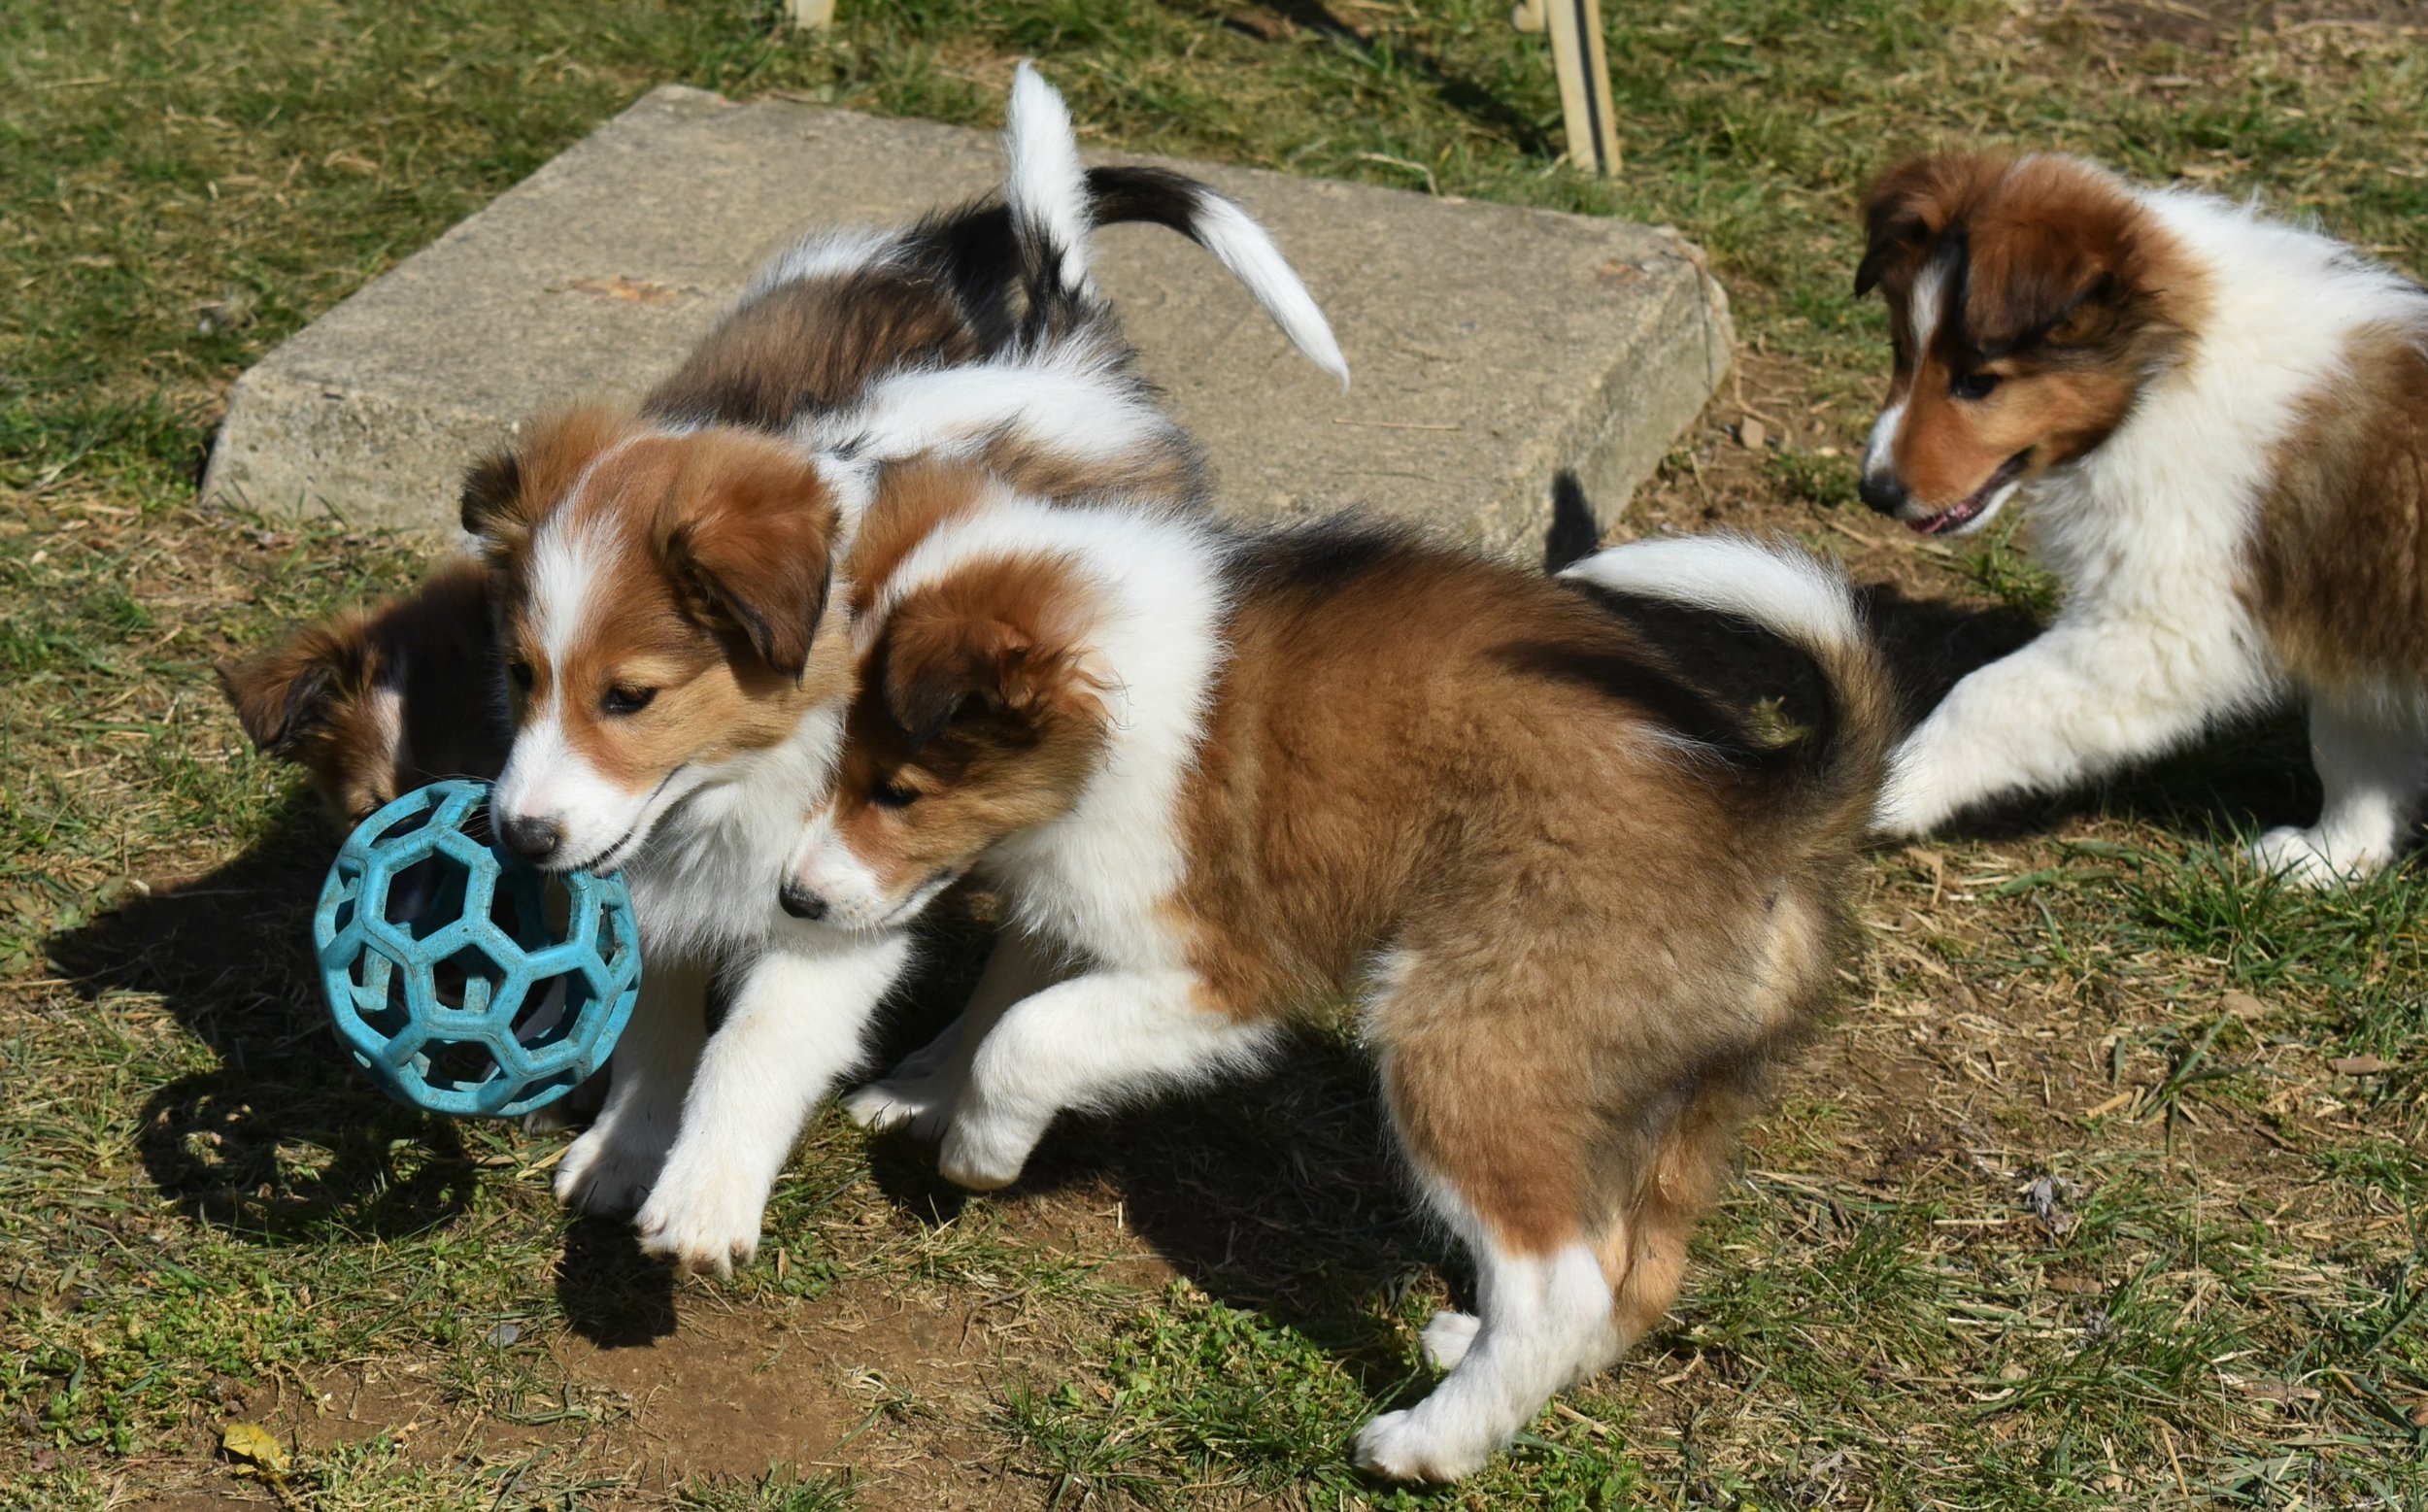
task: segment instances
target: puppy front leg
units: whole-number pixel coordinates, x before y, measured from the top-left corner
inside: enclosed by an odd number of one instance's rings
[[[904,1127],[917,1138],[933,1141],[941,1139],[978,1046],[1012,1005],[1052,985],[1068,973],[1021,930],[1007,927],[997,936],[966,1009],[934,1039],[893,1069],[886,1078],[856,1091],[843,1100],[845,1111],[859,1126],[875,1130]]]
[[[2265,868],[2300,885],[2316,887],[2371,877],[2390,863],[2399,850],[2428,774],[2428,733],[2408,710],[2392,711],[2322,692],[2314,694],[2309,716],[2312,758],[2325,791],[2321,819],[2309,829],[2288,826],[2272,830],[2252,846],[2252,857]]]
[[[1892,837],[1920,836],[1976,802],[2028,791],[2056,791],[2198,735],[2209,719],[2249,701],[2267,686],[2230,630],[2187,634],[2187,627],[2112,620],[2099,622],[2060,622],[2019,651],[1966,677],[1897,751],[1873,822],[1875,832]]]
[[[726,1276],[755,1256],[768,1194],[812,1109],[860,1059],[866,1024],[911,958],[908,934],[861,935],[824,929],[791,930],[748,967],[725,1021],[702,1054],[664,1169],[636,1219],[643,1248],[694,1272]]]
[[[1053,986],[1014,1005],[977,1046],[941,1150],[939,1165],[944,1177],[971,1190],[995,1190],[1012,1183],[1057,1113],[1066,1109],[1104,1106],[1153,1084],[1183,1082],[1253,1062],[1273,1037],[1270,1024],[1238,1021],[1197,1005],[1195,975],[1184,972],[1132,972],[1095,971]]]
[[[590,1127],[571,1143],[557,1166],[553,1189],[561,1203],[577,1211],[600,1215],[630,1214],[648,1193],[675,1138],[685,1092],[699,1056],[703,1033],[708,966],[702,961],[672,958],[650,962],[629,1020],[611,1055],[608,1095]]]

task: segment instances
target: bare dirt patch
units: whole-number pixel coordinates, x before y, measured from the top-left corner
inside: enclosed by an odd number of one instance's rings
[[[571,1330],[517,1339],[472,1368],[489,1382],[470,1382],[461,1361],[406,1358],[363,1361],[298,1384],[275,1386],[230,1415],[258,1420],[310,1462],[336,1449],[388,1440],[416,1462],[436,1465],[474,1460],[493,1465],[551,1457],[557,1471],[616,1484],[609,1504],[656,1504],[703,1480],[754,1483],[769,1475],[848,1471],[858,1506],[879,1509],[1001,1506],[990,1444],[959,1425],[986,1417],[999,1374],[1022,1357],[971,1304],[945,1299],[930,1289],[858,1284],[805,1305],[755,1307],[702,1286],[686,1292],[679,1327],[641,1342],[601,1344]]]

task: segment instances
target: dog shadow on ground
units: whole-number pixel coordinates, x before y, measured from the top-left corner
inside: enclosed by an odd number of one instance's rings
[[[1368,1392],[1390,1391],[1405,1379],[1409,1362],[1407,1340],[1388,1314],[1410,1286],[1437,1267],[1465,1291],[1465,1260],[1420,1217],[1387,1137],[1369,1062],[1337,1038],[1310,1029],[1294,1035],[1265,1072],[1231,1077],[1195,1093],[1153,1098],[1122,1113],[1058,1119],[1017,1185],[994,1201],[1109,1192],[1122,1203],[1123,1224],[1177,1274],[1216,1300],[1288,1326],[1338,1358]],[[951,1221],[970,1199],[936,1174],[934,1148],[890,1133],[870,1146],[872,1175],[896,1207],[927,1225]]]
[[[338,1234],[394,1238],[454,1222],[471,1206],[479,1166],[455,1121],[393,1103],[349,1060],[330,1029],[310,948],[312,914],[334,845],[316,805],[301,795],[281,812],[263,843],[207,875],[155,889],[50,940],[52,967],[96,1006],[117,993],[154,994],[218,1062],[216,1068],[180,1077],[151,1093],[142,1111],[137,1152],[152,1183],[190,1220],[264,1247],[306,1246]],[[569,1230],[557,1280],[560,1300],[577,1330],[600,1343],[636,1341],[673,1331],[673,1278],[640,1253],[627,1225],[584,1222]]]
[[[1465,1280],[1464,1261],[1419,1215],[1388,1139],[1371,1063],[1339,1034],[1310,1027],[1292,1034],[1265,1070],[1194,1092],[1151,1096],[1118,1113],[1058,1119],[1016,1186],[995,1199],[1008,1203],[1054,1195],[1119,1198],[1124,1226],[1183,1278],[1216,1300],[1284,1323],[1336,1356],[1370,1391],[1389,1391],[1408,1374],[1407,1344],[1376,1300],[1395,1301],[1433,1266]],[[991,939],[984,926],[950,918],[937,927],[925,956],[929,964],[887,1012],[871,1065],[888,1067],[948,1025],[964,1001]],[[942,1225],[958,1216],[971,1197],[937,1175],[935,1148],[902,1134],[889,1132],[869,1144],[872,1178],[896,1209],[925,1225]]]

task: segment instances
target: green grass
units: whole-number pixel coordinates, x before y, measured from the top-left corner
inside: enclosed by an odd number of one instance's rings
[[[662,81],[992,125],[1015,56],[1036,53],[1100,144],[1676,224],[1706,247],[1734,300],[1752,394],[1723,396],[1793,428],[1758,458],[1706,425],[1681,441],[1645,521],[1750,521],[1802,531],[1925,598],[2043,619],[2052,587],[2007,535],[1956,554],[1873,544],[1852,502],[1853,455],[1881,375],[1879,313],[1850,292],[1859,186],[1898,151],[1943,143],[2059,147],[2307,212],[2415,272],[2428,268],[2428,49],[2384,27],[2199,28],[2166,6],[2148,32],[2106,26],[2100,9],[1946,0],[1608,7],[1626,169],[1606,184],[1566,170],[1546,50],[1487,3],[946,0],[853,5],[831,34],[784,35],[770,7],[529,0],[381,9],[311,0],[0,8],[0,1504],[52,1509],[268,1492],[213,1453],[220,1425],[259,1419],[291,1436],[290,1496],[316,1508],[925,1506],[953,1487],[986,1506],[2100,1507],[2185,1502],[2276,1507],[2428,1505],[2428,985],[2419,869],[2328,897],[2273,886],[2233,859],[2242,835],[2316,801],[2286,725],[2235,736],[2074,804],[1875,859],[1856,990],[1700,1240],[1688,1295],[1624,1369],[1572,1391],[1470,1488],[1387,1492],[1346,1468],[1357,1424],[1425,1389],[1413,1330],[1466,1280],[1381,1161],[1367,1073],[1346,1039],[1313,1036],[1274,1081],[1057,1136],[1027,1194],[966,1202],[937,1186],[927,1155],[821,1121],[776,1194],[761,1261],[725,1286],[672,1282],[611,1225],[566,1225],[543,1185],[559,1136],[440,1123],[379,1103],[328,1045],[297,941],[325,842],[287,775],[242,749],[210,670],[293,621],[409,582],[422,550],[410,540],[196,506],[191,487],[229,382],[266,349]],[[780,1455],[729,1444],[746,1398],[807,1413]],[[614,1362],[685,1348],[682,1391],[629,1392]]]
[[[722,1478],[697,1481],[684,1488],[676,1499],[680,1505],[705,1512],[849,1512],[855,1501],[847,1479],[831,1475],[806,1480],[789,1469],[777,1468],[757,1479]]]

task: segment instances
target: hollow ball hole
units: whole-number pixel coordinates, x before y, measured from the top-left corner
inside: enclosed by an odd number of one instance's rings
[[[348,976],[354,988],[354,1012],[373,1032],[391,1040],[402,1034],[412,1023],[407,991],[411,971],[374,946],[367,946],[352,964]]]
[[[422,1080],[435,1090],[446,1092],[465,1091],[487,1082],[496,1071],[495,1061],[487,1047],[477,1042],[434,1041],[425,1047]]]
[[[577,969],[533,981],[514,1025],[517,1040],[536,1055],[565,1042],[587,1016],[598,1010],[598,993],[589,975]]]
[[[478,943],[467,943],[431,966],[432,991],[438,1007],[480,1014],[488,1012],[509,971]]]
[[[418,943],[455,922],[463,914],[469,872],[461,862],[443,853],[435,853],[395,871],[389,878],[385,904],[386,918]]]

